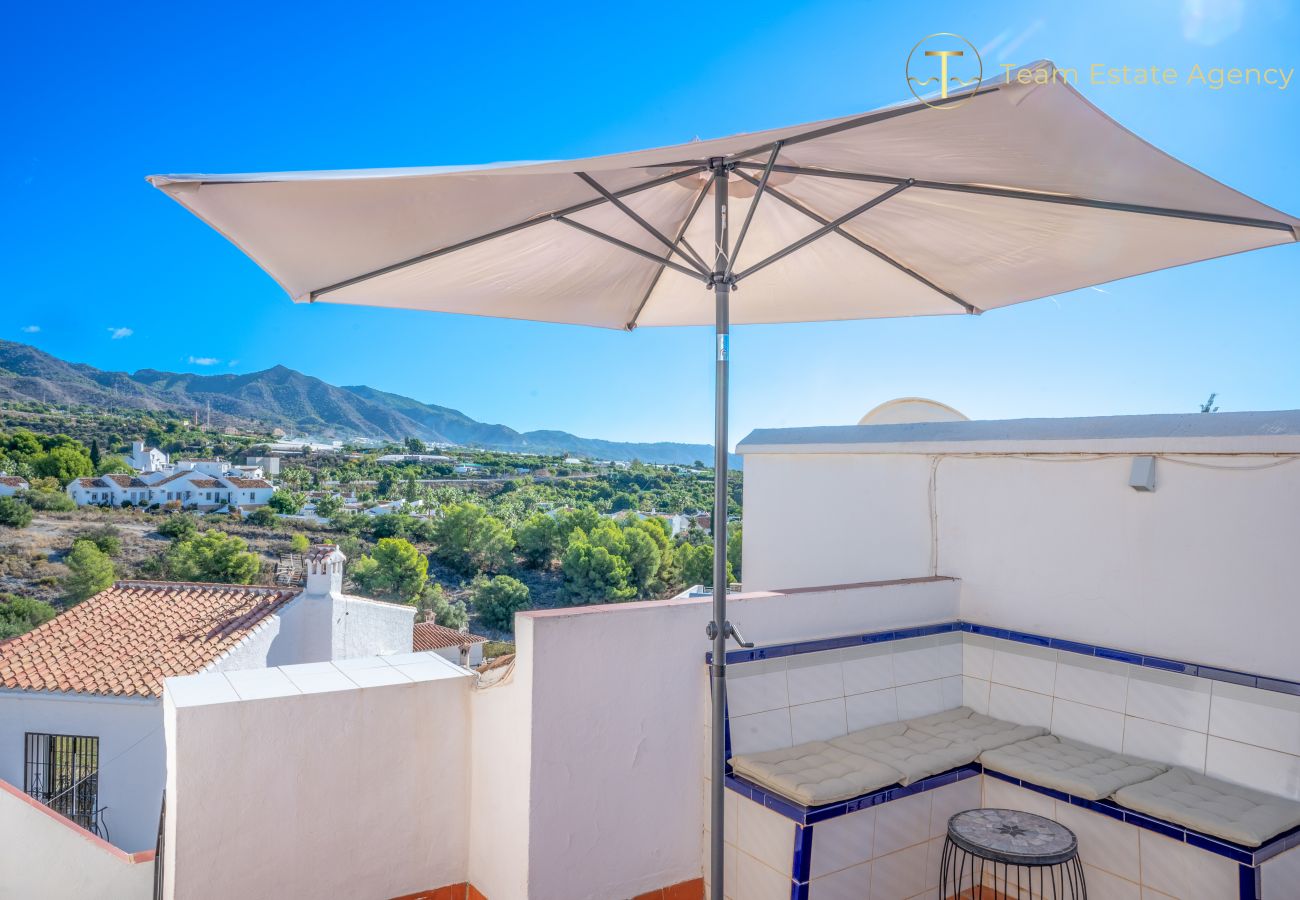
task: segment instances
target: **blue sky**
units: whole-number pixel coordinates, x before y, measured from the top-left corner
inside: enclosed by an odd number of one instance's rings
[[[1300,67],[1300,12],[1284,2],[963,3],[755,2],[707,14],[703,4],[371,4],[224,4],[203,16],[195,7],[31,4],[10,9],[3,71],[6,300],[0,335],[103,368],[247,372],[281,363],[338,384],[363,383],[461,409],[480,420],[615,439],[708,441],[712,434],[712,336],[707,329],[644,329],[631,333],[327,305],[297,306],[232,246],[143,181],[145,174],[452,164],[586,156],[807,121],[874,108],[906,97],[903,63],[914,42],[935,31],[960,32],[983,51],[987,67],[1048,57],[1060,65]],[[733,436],[757,427],[850,423],[877,403],[900,395],[930,395],[979,418],[1191,411],[1213,390],[1225,410],[1300,407],[1300,249],[1292,245],[1150,275],[973,317],[742,327],[733,338]],[[1300,145],[1300,82],[1287,87],[1081,86],[1107,113],[1175,156],[1285,212],[1300,213],[1295,147]]]

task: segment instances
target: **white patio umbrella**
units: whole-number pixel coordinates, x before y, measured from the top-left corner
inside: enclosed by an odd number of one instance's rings
[[[717,333],[713,610],[708,635],[712,642],[712,894],[722,897],[725,662],[727,637],[736,636],[726,617],[728,333],[730,325],[975,313],[1137,274],[1300,239],[1300,223],[1163,154],[1104,115],[1061,78],[1045,84],[988,81],[942,100],[896,106],[860,115],[714,140],[582,160],[490,166],[223,175],[154,175],[148,180],[227,237],[275,278],[295,301],[381,306],[617,328],[713,324]],[[1051,62],[1024,68],[1051,75]]]

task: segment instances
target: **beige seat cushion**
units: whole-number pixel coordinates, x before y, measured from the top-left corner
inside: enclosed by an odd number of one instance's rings
[[[907,785],[925,778],[974,761],[981,751],[974,743],[952,741],[910,728],[907,723],[891,723],[855,732],[829,741],[832,745],[889,766],[902,773],[901,784]]]
[[[1125,787],[1116,792],[1114,800],[1124,806],[1211,835],[1250,847],[1257,847],[1274,836],[1300,825],[1300,803],[1216,779],[1181,768],[1175,768],[1152,779]]]
[[[1135,757],[1118,754],[1078,742],[1045,735],[983,752],[978,759],[985,768],[1093,801],[1104,799],[1123,787],[1153,778],[1168,770],[1168,766]]]
[[[1046,734],[1046,729],[1036,726],[1021,725],[976,713],[968,707],[959,708],[908,721],[907,725],[913,729],[958,743],[973,743],[982,751],[993,749]]]
[[[734,771],[759,785],[805,806],[814,806],[859,796],[899,782],[902,773],[887,765],[817,740],[793,747],[734,757],[730,760]]]

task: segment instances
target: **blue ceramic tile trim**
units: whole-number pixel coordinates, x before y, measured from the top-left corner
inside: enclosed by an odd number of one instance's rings
[[[1224,857],[1245,866],[1255,867],[1281,853],[1300,845],[1300,827],[1279,835],[1257,848],[1249,848],[1121,807],[1110,800],[1094,801],[1061,792],[983,767],[977,762],[921,780],[907,786],[894,786],[844,801],[808,808],[792,802],[736,775],[728,775],[725,782],[728,788],[755,802],[782,815],[811,832],[807,826],[933,789],[981,774],[1117,819],[1133,826],[1145,828],[1175,840]],[[808,838],[811,854],[811,833]]]
[[[792,876],[796,882],[803,883],[809,881],[811,874],[812,845],[814,833],[814,825],[796,825],[795,829],[792,870]]]
[[[952,621],[922,626],[759,647],[726,652],[726,663],[735,664],[777,658],[958,631],[1085,655],[1151,668],[1300,696],[1300,683],[1266,676],[1141,654],[1064,639],[961,621]],[[712,663],[712,652],[706,654],[706,662]]]

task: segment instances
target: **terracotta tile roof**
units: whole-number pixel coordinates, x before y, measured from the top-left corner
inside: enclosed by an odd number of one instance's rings
[[[189,477],[199,474],[192,470],[182,470],[171,474],[159,481],[155,482],[154,486],[166,484],[176,480]]]
[[[205,479],[194,479],[190,482],[194,487],[207,489],[216,488],[223,488],[225,487],[219,480],[207,478]]]
[[[148,485],[137,477],[129,475],[117,473],[103,475],[102,478],[110,480],[121,487],[148,487]]]
[[[427,651],[458,647],[464,644],[473,644],[487,642],[488,638],[462,632],[429,622],[415,624],[413,630],[413,651]]]
[[[243,488],[247,489],[256,488],[269,488],[273,487],[271,483],[262,479],[247,478],[234,476],[226,476],[225,480],[237,488]]]
[[[99,477],[83,477],[76,480],[79,486],[85,488],[107,488],[109,485]]]
[[[0,475],[0,484],[17,488],[27,487],[28,483],[25,479],[15,476]]]
[[[270,614],[297,596],[300,590],[253,586],[166,582],[123,581],[90,598],[26,634],[0,646],[0,686],[11,689],[160,697],[165,677],[198,673],[237,644]]]

